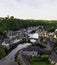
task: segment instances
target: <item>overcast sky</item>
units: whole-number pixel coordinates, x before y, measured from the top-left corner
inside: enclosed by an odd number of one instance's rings
[[[0,17],[3,17],[8,15],[12,16],[11,15],[17,18],[30,19],[57,19],[57,0],[0,0]]]

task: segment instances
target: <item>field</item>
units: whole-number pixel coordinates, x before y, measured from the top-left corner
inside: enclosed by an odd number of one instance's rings
[[[44,62],[40,61],[42,62],[32,62],[31,65],[52,65],[50,63]]]

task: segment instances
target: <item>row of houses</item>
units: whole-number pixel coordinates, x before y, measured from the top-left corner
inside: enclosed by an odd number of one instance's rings
[[[38,56],[40,54],[40,50],[42,53],[43,51],[42,47],[41,49],[40,46],[31,46],[27,48],[24,48],[22,51],[23,56],[24,55],[33,56]]]
[[[51,42],[50,44],[48,43],[44,44],[43,43],[43,48],[41,45],[35,46],[31,46],[27,48],[22,49],[22,54],[25,55],[37,56],[41,54],[50,53],[53,51],[53,47],[51,46]],[[45,45],[45,46],[44,47],[44,45]]]
[[[17,37],[21,38],[27,35],[28,35],[29,31],[35,30],[37,27],[28,27],[28,29],[23,28],[25,29],[21,29],[17,31],[8,31],[7,36],[9,39],[16,38]]]
[[[43,29],[38,29],[37,31],[39,35],[44,37],[53,38],[57,39],[57,30],[56,28],[54,32],[49,32]]]
[[[20,39],[24,37],[28,36],[28,34],[29,32],[27,31],[31,30],[31,31],[37,28],[35,27],[28,27],[28,29],[23,28],[25,29],[21,29],[17,31],[8,31],[7,36],[10,40],[11,40],[15,39],[13,38]]]
[[[37,28],[34,27],[34,29],[31,27],[30,29],[30,27],[27,29],[23,28],[25,29],[21,29],[17,31],[8,31],[7,35],[7,39],[6,37],[2,43],[2,45],[6,45],[8,48],[10,44],[14,44],[20,41],[20,39],[25,38],[27,37],[29,32],[27,31],[31,30],[32,31],[33,30]]]
[[[4,45],[8,47],[9,49],[10,45],[17,43],[23,38],[27,35],[25,28],[24,30],[14,31],[8,31],[7,35],[7,39],[6,37],[2,43],[2,45]]]
[[[10,39],[17,38],[17,37],[21,38],[25,36],[27,33],[28,32],[24,29],[25,30],[15,31],[8,31],[7,37]]]

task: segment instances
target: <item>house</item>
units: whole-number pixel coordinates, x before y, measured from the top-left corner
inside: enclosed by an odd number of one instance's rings
[[[54,32],[48,32],[48,36],[49,38],[53,38],[54,36]]]
[[[33,56],[37,56],[41,54],[39,53],[43,53],[44,49],[39,46],[30,46],[30,47],[22,49],[22,54],[24,55]]]
[[[15,44],[19,42],[20,42],[21,39],[15,38],[14,38],[10,40],[11,43],[9,44]]]
[[[53,47],[53,41],[49,39],[51,38],[42,37],[41,36],[39,41],[41,42],[41,46],[42,44],[45,48],[48,44],[52,47]]]
[[[57,55],[57,47],[55,47],[54,50]]]
[[[7,36],[9,39],[15,38],[15,37],[20,35],[20,31],[8,31]]]
[[[9,50],[10,44],[10,39],[9,38],[5,38],[3,42],[2,41],[2,45],[6,46]]]
[[[53,52],[49,57],[48,59],[51,63],[52,64],[53,64],[57,65],[57,54]]]
[[[28,38],[34,39],[38,39],[39,38],[39,34],[37,33],[33,33],[35,34],[31,34],[27,35],[30,37]]]
[[[55,29],[55,33],[57,34],[57,29]]]
[[[45,48],[44,49],[45,53],[51,53],[53,49],[53,48],[52,44],[48,43],[47,43]]]
[[[53,46],[53,41],[50,40],[50,38],[42,37],[40,37],[39,44],[43,46],[44,48],[45,53],[48,53],[52,52],[53,48],[54,44]]]
[[[47,31],[44,31],[43,34],[44,37],[49,37],[47,35]]]

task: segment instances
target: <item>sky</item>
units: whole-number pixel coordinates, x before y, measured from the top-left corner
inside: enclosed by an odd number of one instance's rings
[[[50,19],[55,20],[57,20],[57,0],[0,0],[0,17],[5,17],[9,15],[10,16],[14,16],[15,18],[26,19],[39,19],[52,20]]]

